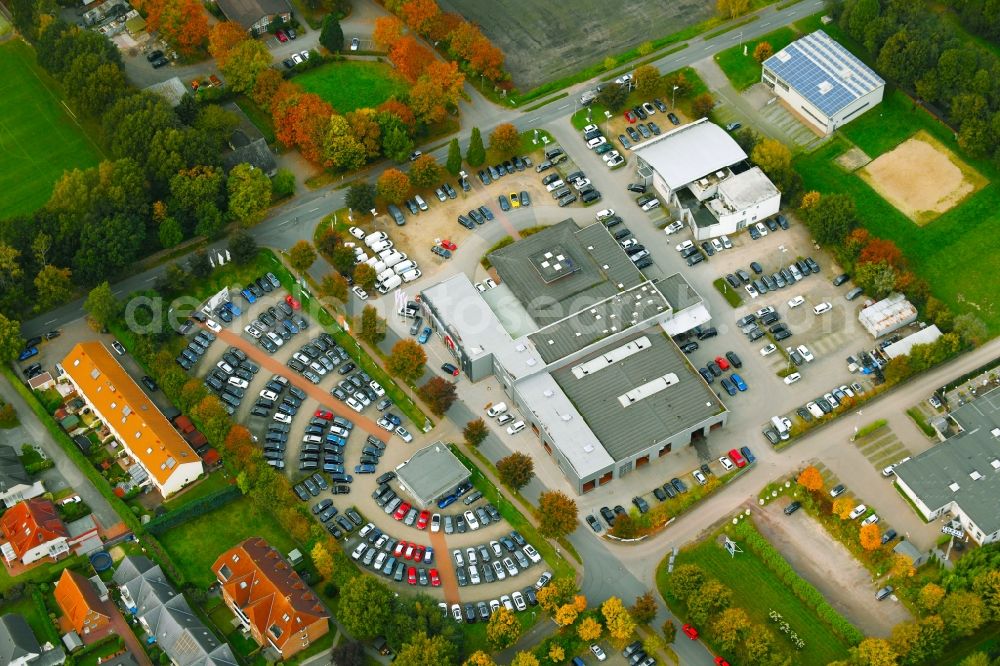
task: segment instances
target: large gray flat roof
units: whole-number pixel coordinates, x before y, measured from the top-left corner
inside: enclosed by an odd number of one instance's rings
[[[746,159],[747,155],[731,136],[720,127],[704,118],[697,121],[683,125],[660,136],[641,143],[634,148],[633,153],[652,167],[663,179],[671,190],[679,189],[705,176]]]
[[[589,229],[582,231],[572,219],[567,219],[490,254],[489,258],[501,279],[521,303],[540,328],[550,324],[615,294],[621,289],[617,284],[622,284],[626,287],[641,281],[642,277],[637,269],[624,265],[632,263],[605,229],[600,235]],[[558,263],[563,267],[556,278],[551,270],[541,271],[538,264],[539,258]],[[621,259],[612,259],[615,246]],[[565,266],[572,266],[572,270],[565,270]]]
[[[447,447],[444,443],[439,441],[417,451],[396,470],[398,478],[423,502],[430,502],[436,500],[470,477],[470,472]]]
[[[963,432],[897,466],[894,472],[921,500],[932,511],[955,501],[969,518],[987,535],[1000,530],[1000,429],[1000,389],[995,389],[952,412],[952,417],[963,427]]]
[[[580,359],[577,363],[552,372],[553,377],[609,453],[617,462],[723,411],[724,407],[715,394],[692,367],[673,341],[666,336],[658,326],[632,336]],[[677,382],[624,406],[618,398],[671,373],[676,376]],[[642,349],[623,357],[615,351],[643,338],[647,341]],[[600,357],[612,359],[603,367],[583,373],[578,367]]]
[[[680,273],[676,273],[665,278],[656,281],[655,285],[671,306],[675,313],[704,301],[701,297]]]

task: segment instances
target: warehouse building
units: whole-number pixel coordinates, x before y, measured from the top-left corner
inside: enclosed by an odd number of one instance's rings
[[[893,332],[916,321],[917,317],[917,309],[900,293],[893,293],[884,299],[866,307],[859,312],[858,317],[861,324],[875,339]]]
[[[762,82],[773,90],[776,96],[821,135],[829,135],[838,128],[879,104],[883,98],[885,83],[877,74],[849,51],[831,38],[821,29],[793,42],[766,60],[762,68]]]
[[[426,320],[443,339],[464,372],[473,382],[494,376],[542,449],[555,460],[576,492],[584,493],[647,464],[725,424],[728,411],[670,338],[711,320],[702,299],[679,274],[655,281],[648,281],[600,223],[581,229],[568,219],[488,255],[501,283],[480,294],[464,273],[425,289],[420,297]]]
[[[995,389],[951,412],[950,417],[960,428],[958,434],[895,467],[898,487],[912,502],[924,519],[931,520],[949,513],[972,540],[981,545],[1000,541],[1000,407],[1000,389]]]
[[[438,441],[417,451],[407,460],[396,468],[397,478],[403,488],[414,498],[417,505],[422,509],[430,506],[439,499],[451,493],[459,486],[468,482],[471,473],[443,442]]]

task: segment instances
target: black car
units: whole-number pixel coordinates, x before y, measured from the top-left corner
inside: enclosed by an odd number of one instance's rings
[[[759,275],[763,273],[763,268],[758,262],[754,261],[750,265],[751,269],[754,273]]]
[[[661,502],[666,500],[667,496],[663,489],[659,487],[655,487],[653,491],[654,497]]]
[[[592,515],[587,515],[586,518],[587,523],[590,527],[595,533],[599,533],[601,531],[601,527],[599,521]]]
[[[626,131],[630,139],[637,142],[641,140],[640,134],[633,127],[629,126],[630,127],[626,127]]]
[[[806,257],[804,261],[808,266],[812,273],[820,273],[820,267],[818,263],[811,257]]]
[[[787,506],[784,510],[784,515],[790,515],[792,514],[801,508],[801,503],[797,501],[794,501]]]
[[[667,116],[671,123],[675,125],[679,125],[680,123],[678,118],[673,112],[669,112]]]
[[[146,388],[150,391],[156,391],[158,387],[154,380],[148,376],[142,376],[141,381]]]
[[[848,274],[844,273],[835,277],[832,282],[833,286],[840,286],[846,282],[850,279]]]
[[[893,540],[898,536],[897,532],[893,529],[890,529],[884,533],[881,538],[881,544],[886,544]]]
[[[734,352],[730,351],[725,354],[726,359],[730,362],[733,367],[738,369],[742,367],[742,362],[738,355]]]
[[[615,520],[615,515],[613,511],[607,506],[602,506],[600,510],[601,515],[609,527],[613,527]]]
[[[697,350],[699,347],[698,343],[694,341],[690,341],[682,345],[680,348],[684,353],[689,354]]]
[[[698,371],[705,380],[706,382],[710,384],[714,382],[714,377],[711,372],[705,368],[698,368]]]
[[[632,502],[636,507],[639,510],[640,514],[644,514],[649,510],[649,506],[647,502],[643,498],[639,497],[633,497]]]
[[[638,183],[629,183],[626,188],[628,190],[632,192],[643,194],[645,193],[647,188],[644,184]]]
[[[685,483],[678,478],[673,478],[670,482],[674,488],[678,493],[687,493],[688,489]]]
[[[703,341],[710,338],[714,337],[718,335],[718,330],[714,327],[702,328],[699,326],[694,329],[699,340]]]
[[[155,50],[147,55],[147,59],[150,63],[163,57],[164,53],[160,50]]]
[[[651,258],[647,256],[642,258],[635,263],[636,268],[641,269],[647,268],[653,264],[653,262]]]
[[[652,102],[659,112],[666,112],[668,107],[658,98],[653,98]]]
[[[632,108],[632,112],[641,120],[646,120],[648,116],[641,106],[637,106]]]
[[[654,135],[658,136],[663,132],[655,122],[649,121],[647,125]]]

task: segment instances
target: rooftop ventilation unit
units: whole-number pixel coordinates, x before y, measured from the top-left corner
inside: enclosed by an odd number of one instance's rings
[[[983,475],[976,470],[973,470],[969,475],[972,480],[978,480],[984,477],[983,476]]]
[[[959,484],[957,482],[953,482],[947,487],[953,492],[957,492],[960,488]]]
[[[618,396],[618,400],[622,407],[626,407],[658,393],[680,382],[677,375],[673,373],[668,373],[633,389],[625,394]]]

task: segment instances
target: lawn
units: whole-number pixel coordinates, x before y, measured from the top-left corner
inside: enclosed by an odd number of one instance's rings
[[[776,644],[792,656],[793,663],[803,666],[814,664],[818,666],[847,657],[849,647],[820,621],[815,613],[794,595],[784,583],[748,548],[732,557],[711,537],[694,546],[680,551],[674,565],[691,563],[700,566],[708,576],[717,579],[732,590],[733,606],[743,608],[753,621],[769,626],[775,637]],[[670,594],[667,583],[669,577],[665,558],[657,569],[657,587],[667,603],[683,620],[686,616],[686,607]],[[795,651],[767,615],[771,609],[777,610],[806,644],[805,650]]]
[[[54,184],[66,170],[91,167],[97,164],[101,157],[100,150],[75,122],[63,104],[55,82],[36,64],[33,49],[19,39],[0,45],[0,194],[0,219],[17,214],[30,213],[42,206],[49,199]]]
[[[227,473],[225,469],[220,468],[201,480],[194,486],[187,489],[182,493],[172,499],[165,502],[166,508],[170,510],[176,510],[189,503],[220,490],[230,485],[233,480],[232,475],[224,476]]]
[[[367,61],[341,61],[327,64],[308,71],[293,79],[306,90],[315,93],[331,104],[337,112],[343,114],[359,108],[373,108],[394,96],[400,96],[407,91],[408,85],[387,64]]]
[[[754,50],[760,42],[769,42],[775,53],[781,50],[795,39],[799,37],[799,33],[789,27],[783,27],[775,31],[744,43],[742,47],[738,45],[722,51],[715,55],[716,62],[726,75],[736,90],[742,90],[760,81],[761,75],[761,65],[754,58]]]
[[[251,500],[243,497],[217,510],[198,517],[163,533],[158,538],[190,583],[204,590],[216,580],[210,568],[220,554],[234,545],[252,536],[261,536],[284,555],[297,546],[288,534],[270,513],[264,510],[254,511]]]
[[[876,236],[893,240],[900,248],[916,273],[930,284],[931,292],[958,313],[972,312],[986,323],[992,336],[1000,332],[1000,315],[991,281],[978,279],[978,275],[991,275],[1000,271],[1000,256],[982,249],[995,245],[995,230],[1000,223],[1000,188],[996,185],[1000,172],[988,161],[971,159],[960,151],[950,130],[914,104],[902,93],[894,89],[887,92],[882,105],[845,126],[838,136],[812,153],[796,156],[794,164],[804,181],[805,189],[848,194],[854,201],[864,225]],[[891,149],[923,128],[992,182],[960,205],[944,213],[930,224],[920,228],[884,199],[858,176],[842,169],[832,161],[850,147],[849,139],[873,158]]]

